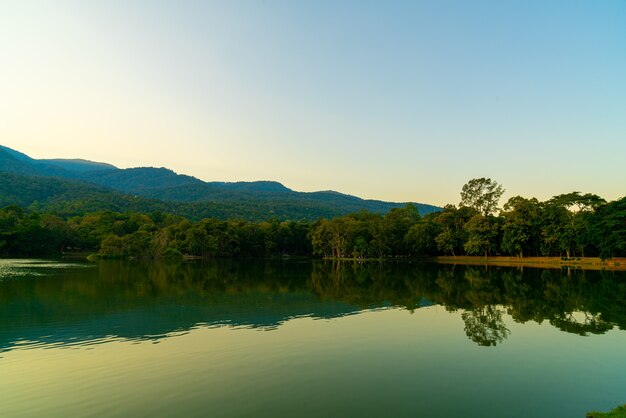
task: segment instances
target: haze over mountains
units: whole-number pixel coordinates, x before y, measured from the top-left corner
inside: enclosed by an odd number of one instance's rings
[[[236,218],[250,220],[278,219],[283,220],[312,220],[322,217],[332,217],[363,210],[384,214],[392,208],[401,207],[407,204],[364,199],[332,191],[309,192],[296,192],[275,181],[231,182],[206,182],[191,176],[179,174],[166,168],[147,167],[120,169],[110,164],[78,159],[35,159],[15,150],[0,145],[0,206],[15,204],[32,209],[50,211],[67,216],[92,211],[108,210],[119,211],[158,211],[178,214],[194,219],[209,217],[224,219]],[[414,202],[422,215],[439,210],[436,206]]]

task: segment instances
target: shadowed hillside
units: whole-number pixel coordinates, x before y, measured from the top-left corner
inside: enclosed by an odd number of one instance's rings
[[[134,211],[164,211],[181,215],[194,219],[212,217],[221,219],[236,218],[250,220],[279,219],[288,220],[312,220],[322,217],[334,217],[361,210],[384,214],[393,208],[403,207],[405,203],[366,200],[353,196],[332,191],[324,191],[307,193],[294,191],[277,182],[271,181],[237,182],[206,182],[191,176],[178,174],[167,168],[146,167],[121,169],[109,164],[77,159],[55,159],[37,160],[15,150],[0,146],[0,204],[5,205],[13,204],[68,215],[97,210]],[[423,214],[440,210],[437,206],[415,203],[416,208]]]

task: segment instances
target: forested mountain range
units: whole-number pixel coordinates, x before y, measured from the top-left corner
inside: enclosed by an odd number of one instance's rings
[[[178,174],[166,168],[143,167],[139,168],[120,169],[110,164],[77,159],[35,159],[15,150],[0,145],[0,206],[15,204],[24,207],[68,216],[87,212],[104,210],[149,212],[159,211],[177,214],[193,219],[209,217],[224,219],[236,218],[250,220],[278,219],[291,220],[313,220],[323,216],[329,218],[363,210],[383,214],[394,208],[402,207],[406,204],[364,199],[332,191],[306,193],[292,190],[277,182],[269,181],[241,182],[206,182],[191,176]],[[414,203],[422,215],[440,210],[437,206]]]

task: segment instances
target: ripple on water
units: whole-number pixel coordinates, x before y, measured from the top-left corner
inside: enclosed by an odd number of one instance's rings
[[[27,277],[38,277],[47,276],[61,269],[80,268],[92,267],[88,264],[71,263],[60,261],[37,259],[0,259],[0,281],[24,278]]]

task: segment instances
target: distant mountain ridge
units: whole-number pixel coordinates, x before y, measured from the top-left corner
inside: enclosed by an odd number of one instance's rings
[[[167,168],[143,167],[120,169],[110,164],[78,159],[34,159],[25,154],[0,145],[0,172],[4,177],[0,183],[0,204],[10,204],[9,196],[23,206],[36,206],[45,210],[53,200],[58,211],[65,200],[67,207],[102,207],[107,211],[111,207],[121,210],[158,210],[182,214],[191,218],[206,217],[226,218],[233,217],[252,220],[276,218],[286,220],[312,220],[322,217],[332,217],[362,210],[383,214],[393,208],[407,204],[374,200],[367,200],[333,191],[307,192],[294,191],[275,181],[232,182],[206,182],[192,176],[178,174]],[[419,203],[413,203],[423,215],[441,209],[435,206]],[[44,191],[50,187],[56,194]]]
[[[110,164],[106,163],[95,162],[87,160],[81,159],[42,159],[41,162],[45,164],[56,166],[66,170],[80,172],[85,172],[103,170],[118,170],[118,168]]]

